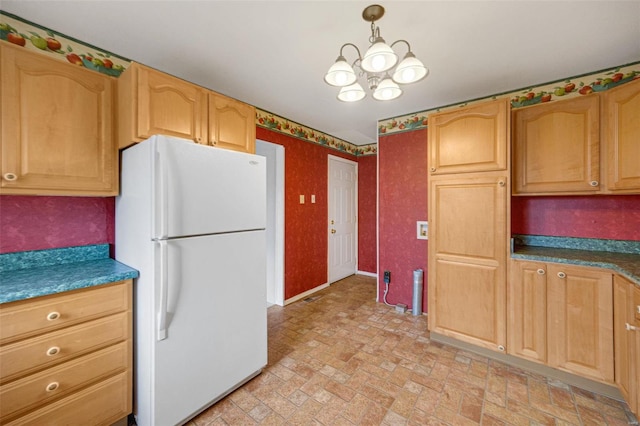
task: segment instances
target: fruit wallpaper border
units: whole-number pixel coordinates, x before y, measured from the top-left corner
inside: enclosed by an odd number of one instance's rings
[[[9,42],[46,55],[111,76],[118,77],[126,68],[130,64],[129,60],[61,34],[2,11],[0,11],[0,39],[4,40]]]
[[[119,77],[122,72],[130,65],[130,60],[82,42],[19,17],[0,10],[0,39],[55,58],[64,61],[115,77]],[[377,150],[376,144],[364,146],[357,146],[345,141],[301,125],[271,113],[256,108],[256,125],[287,134],[314,143],[355,155],[375,154]]]
[[[474,103],[498,98],[509,97],[512,109],[574,97],[607,90],[636,79],[640,79],[640,61],[620,66],[592,73],[540,85],[486,97],[476,99],[460,103],[386,119],[378,121],[378,135],[385,135],[418,129],[427,127],[427,114],[451,108],[462,107]]]
[[[266,111],[256,108],[257,124],[259,126],[310,142],[318,144],[357,156],[362,155],[371,155],[377,153],[377,144],[358,146],[324,133],[302,125]]]

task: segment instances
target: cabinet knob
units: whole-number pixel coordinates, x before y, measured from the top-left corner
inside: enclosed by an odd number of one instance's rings
[[[505,347],[502,345],[498,345],[497,349],[500,351],[505,351]]]
[[[636,308],[636,313],[640,314],[640,305],[637,305]]]
[[[595,187],[599,186],[599,182],[594,180],[595,181],[591,181],[590,184],[593,187]]]
[[[562,272],[558,272],[557,275],[559,278],[564,279],[566,277],[566,273]]]
[[[17,179],[17,175],[13,173],[5,173],[3,176],[4,179],[8,181],[16,181]]]
[[[200,137],[196,137],[195,139],[194,137],[194,142],[199,143],[197,144],[201,143],[201,139]]]
[[[336,232],[336,230],[335,229],[331,229],[331,234],[335,234]]]
[[[431,172],[435,172],[436,170],[436,168],[435,167],[431,167],[430,170]]]
[[[504,181],[500,181],[498,182],[499,186],[503,187],[505,186],[505,182]]]
[[[626,330],[631,331],[633,331],[640,330],[640,327],[637,327],[632,325],[628,323],[625,323],[625,326]]]
[[[537,272],[539,275],[543,275],[545,274],[545,270],[541,268],[537,270]]]
[[[52,382],[47,385],[45,389],[46,389],[47,392],[51,392],[57,390],[59,387],[59,383],[57,382]]]
[[[50,347],[46,352],[47,356],[54,356],[60,353],[60,348],[56,346],[52,346],[54,347]]]
[[[60,313],[55,311],[52,312],[51,312],[47,315],[47,319],[48,321],[52,321],[56,320],[60,318]]]

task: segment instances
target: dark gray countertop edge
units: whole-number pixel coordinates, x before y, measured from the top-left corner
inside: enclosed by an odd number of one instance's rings
[[[517,259],[535,261],[540,261],[556,263],[577,265],[603,268],[612,270],[633,282],[636,286],[640,287],[640,276],[633,273],[617,265],[617,264],[605,261],[596,261],[590,260],[562,258],[537,254],[527,254],[514,252],[510,255],[513,259]],[[538,249],[545,249],[542,247],[535,247]]]

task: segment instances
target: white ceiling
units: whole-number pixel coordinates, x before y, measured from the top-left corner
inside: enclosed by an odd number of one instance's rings
[[[144,1],[82,0],[48,1],[2,0],[2,10],[111,52],[156,68],[358,145],[376,143],[377,120],[402,115],[595,71],[640,60],[640,0],[624,1],[384,1],[385,15],[378,23],[382,36],[390,43],[400,38],[409,41],[415,54],[431,70],[427,79],[406,87],[405,94],[392,102],[379,102],[368,96],[358,103],[348,104],[336,100],[337,89],[323,82],[324,73],[335,60],[342,44],[350,41],[366,51],[371,25],[361,18],[362,10],[374,1]],[[348,61],[354,61],[353,50],[344,50]]]

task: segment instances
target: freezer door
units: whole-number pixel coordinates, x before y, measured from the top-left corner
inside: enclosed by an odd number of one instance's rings
[[[264,367],[267,362],[266,283],[265,231],[251,231],[238,233],[170,240],[166,242],[166,264],[167,273],[166,302],[161,301],[160,283],[156,283],[155,304],[157,311],[164,303],[166,310],[164,329],[166,334],[155,334],[153,357],[155,364],[153,375],[153,419],[138,419],[139,423],[160,426],[183,423],[231,389]],[[156,312],[156,331],[163,313]],[[156,256],[163,256],[162,250],[156,250]]]
[[[153,239],[160,239],[257,229],[264,229],[266,225],[266,165],[264,157],[200,145],[186,140],[162,136],[155,136],[148,141],[152,144],[153,203],[154,207],[152,217]]]

